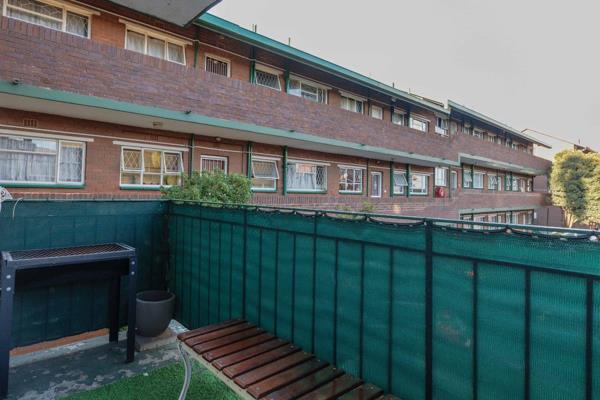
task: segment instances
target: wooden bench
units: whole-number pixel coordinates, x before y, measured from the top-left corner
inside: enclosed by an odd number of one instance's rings
[[[331,399],[354,400],[400,400],[390,395],[384,395],[382,390],[375,386],[365,383],[359,378],[352,376],[290,343],[277,337],[246,321],[237,319],[201,328],[178,335],[178,342],[185,368],[185,377],[184,384],[179,400],[185,400],[192,373],[191,359],[197,360],[237,393],[242,399],[289,400],[293,399],[310,400],[327,400]]]

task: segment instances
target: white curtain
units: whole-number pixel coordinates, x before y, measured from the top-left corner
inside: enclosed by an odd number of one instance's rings
[[[151,56],[164,59],[165,57],[165,42],[162,40],[149,37],[148,36],[147,54]]]
[[[179,63],[183,63],[184,61],[183,47],[181,46],[170,43],[168,43],[168,56],[170,61],[178,62]]]
[[[84,37],[88,37],[88,17],[82,16],[69,12],[68,11],[66,22],[66,31],[70,33]]]
[[[311,166],[292,164],[288,164],[288,188],[291,189],[309,190],[313,190],[322,189],[317,187],[316,170],[316,166]]]
[[[61,182],[70,182],[77,183],[82,182],[82,171],[83,149],[80,145],[67,145],[69,144],[61,146],[60,169],[59,175]]]
[[[16,9],[11,7],[7,7],[7,13],[9,17],[15,18],[39,25],[59,30],[62,30],[62,9],[33,0],[7,0],[9,5],[13,5],[22,9]]]
[[[145,36],[141,34],[131,31],[127,31],[127,38],[126,49],[142,53],[146,52],[145,51]]]
[[[0,180],[6,181],[27,182],[55,182],[56,160],[56,155],[35,154],[23,153],[14,153],[4,152],[0,150]]]

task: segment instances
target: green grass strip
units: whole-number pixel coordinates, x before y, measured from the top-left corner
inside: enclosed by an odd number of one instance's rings
[[[102,387],[70,396],[65,398],[69,400],[104,400],[108,399],[115,400],[164,400],[177,399],[183,383],[184,371],[182,363],[177,363],[147,373],[120,380]],[[187,399],[191,400],[240,400],[236,394],[209,371],[195,364]]]

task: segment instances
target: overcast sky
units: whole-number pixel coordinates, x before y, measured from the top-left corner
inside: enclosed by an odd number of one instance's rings
[[[338,0],[224,0],[210,12],[250,29],[256,23],[259,33],[287,43],[289,36],[293,46],[329,60],[388,84],[442,101],[451,99],[519,129],[531,128],[600,150],[600,0],[380,0],[360,1]],[[555,140],[539,137],[559,148],[567,145]]]

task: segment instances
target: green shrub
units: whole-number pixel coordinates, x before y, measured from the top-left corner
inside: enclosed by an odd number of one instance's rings
[[[213,171],[193,172],[191,177],[184,175],[182,185],[162,189],[161,191],[164,197],[171,200],[185,200],[200,201],[220,203],[233,203],[242,204],[249,203],[251,199],[251,181],[246,177],[239,174],[226,174],[219,170]]]

